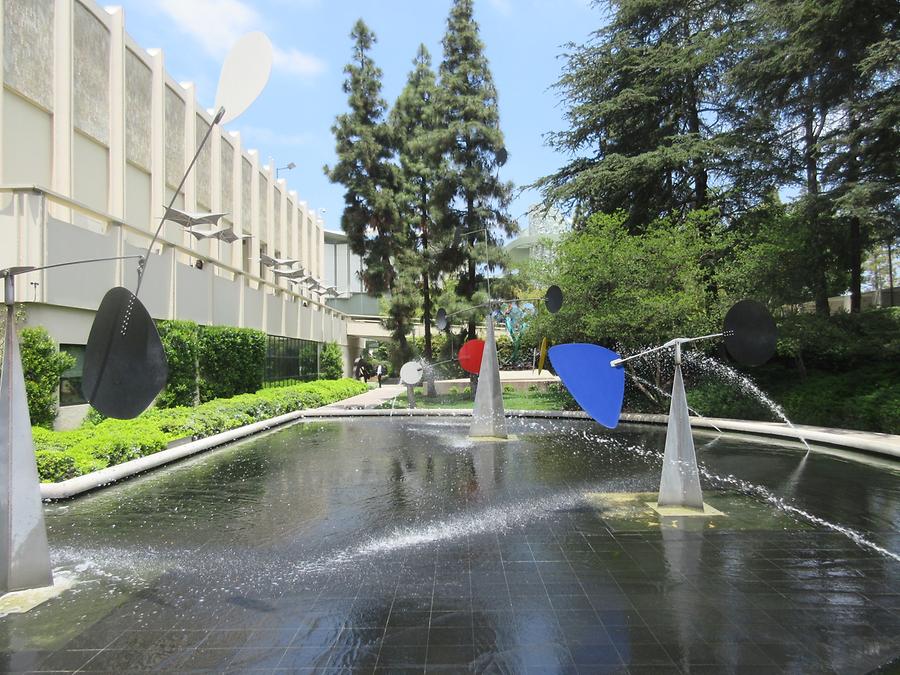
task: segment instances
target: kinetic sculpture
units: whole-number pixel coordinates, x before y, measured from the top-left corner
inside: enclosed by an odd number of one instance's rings
[[[674,349],[675,368],[658,502],[658,506],[676,506],[701,510],[704,506],[681,369],[683,344],[722,337],[729,354],[741,364],[751,366],[764,364],[774,354],[777,336],[774,320],[764,305],[751,300],[743,300],[734,305],[725,316],[723,332],[691,338],[675,338],[660,346],[623,358],[611,350],[592,344],[571,344],[557,345],[549,349],[549,355],[556,372],[581,407],[596,421],[609,428],[616,428],[620,417],[624,394],[624,363],[667,349]]]

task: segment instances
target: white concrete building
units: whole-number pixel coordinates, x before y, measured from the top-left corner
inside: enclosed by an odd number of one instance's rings
[[[507,243],[504,248],[509,255],[511,262],[514,266],[530,259],[542,259],[546,261],[551,253],[545,244],[557,241],[567,232],[571,230],[571,223],[555,208],[546,209],[538,203],[530,207],[527,214],[528,221],[527,232]]]
[[[213,117],[198,104],[192,84],[178,84],[166,72],[163,52],[141,48],[127,33],[122,9],[103,9],[92,0],[3,0],[0,4],[3,85],[0,120],[0,268],[21,265],[40,266],[77,259],[143,253],[194,152]],[[174,204],[181,210],[227,212],[221,223],[250,238],[232,243],[210,239],[197,241],[179,225],[167,222],[150,258],[140,297],[154,318],[192,320],[202,324],[253,327],[272,335],[321,343],[334,340],[343,347],[347,372],[358,347],[348,332],[348,315],[324,303],[324,298],[277,277],[260,262],[260,253],[298,259],[311,276],[325,277],[324,221],[276,175],[274,164],[262,165],[257,152],[243,146],[240,134],[216,128]],[[135,290],[136,260],[42,271],[18,277],[17,301],[24,303],[28,324],[44,325],[61,345],[74,353],[85,344],[96,308],[107,289],[119,284]]]

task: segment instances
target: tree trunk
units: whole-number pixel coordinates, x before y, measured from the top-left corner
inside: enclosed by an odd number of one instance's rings
[[[694,209],[704,209],[708,204],[708,172],[702,158],[695,156],[691,159],[694,184]],[[687,82],[688,101],[687,118],[690,133],[699,140],[701,136],[701,128],[696,89],[696,81],[692,79]]]
[[[863,257],[862,244],[862,224],[859,217],[855,215],[850,218],[849,246],[851,285],[850,283],[851,297],[850,313],[861,313],[861,285]],[[847,167],[847,180],[851,185],[856,184],[859,179],[859,172],[857,135],[859,127],[859,120],[857,115],[851,107],[849,127],[849,147]]]
[[[861,229],[860,220],[856,215],[850,218],[850,247],[851,297],[851,305],[850,309],[851,313],[861,313],[861,288],[862,266],[862,254]]]
[[[889,306],[893,307],[895,306],[894,299],[894,279],[893,272],[892,249],[892,245],[890,240],[887,245],[888,270],[889,280]]]
[[[468,261],[468,275],[471,285],[471,292],[467,299],[471,301],[476,289],[476,262],[473,256],[474,250],[477,242],[471,248]],[[467,203],[466,224],[467,232],[471,232],[472,218],[474,211],[474,199],[471,194],[467,194]],[[468,339],[475,339],[476,335],[476,322],[474,318],[470,318],[468,322]]]
[[[430,263],[428,255],[428,225],[427,216],[423,213],[421,220],[423,256],[426,264],[423,273],[423,311],[424,333],[424,357],[429,364],[433,361],[433,353],[431,329],[431,311],[432,307],[430,289]],[[436,389],[434,379],[434,373],[432,368],[427,368],[425,382],[425,397],[436,397]],[[427,207],[423,203],[423,210]]]
[[[804,152],[807,194],[806,215],[814,246],[813,257],[812,284],[816,307],[816,313],[825,316],[830,314],[824,253],[824,244],[819,221],[818,208],[819,185],[818,178],[816,139],[814,131],[815,114],[812,104],[805,109],[804,124]]]

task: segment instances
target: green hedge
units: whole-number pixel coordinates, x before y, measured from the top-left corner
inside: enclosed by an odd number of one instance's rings
[[[89,421],[76,431],[54,432],[41,428],[33,428],[38,469],[42,482],[56,482],[157,452],[173,440],[187,437],[200,438],[297,410],[317,407],[367,391],[366,384],[349,379],[305,383],[292,386],[259,390],[254,394],[243,394],[227,399],[212,400],[195,407],[179,407],[149,410],[134,420],[104,419],[95,423]]]
[[[20,351],[30,417],[33,425],[50,428],[57,416],[59,380],[62,373],[75,364],[75,359],[70,355],[61,353],[45,328],[41,327],[29,327],[21,330],[19,338]]]
[[[199,343],[199,378],[200,400],[204,402],[220,398],[227,398],[243,393],[254,392],[262,388],[266,354],[266,334],[255,329],[220,326],[211,326],[201,328]]]
[[[323,379],[334,380],[342,378],[344,371],[344,367],[342,354],[340,346],[334,342],[329,342],[324,345],[320,355],[320,375]]]
[[[266,333],[254,329],[219,326],[202,326],[190,321],[157,321],[169,366],[169,375],[166,388],[157,399],[156,405],[161,408],[195,405],[199,401],[208,401],[256,391],[262,387],[266,355]]]
[[[200,327],[196,323],[189,321],[174,321],[165,320],[156,322],[168,363],[168,377],[166,387],[158,397],[156,403],[158,407],[166,408],[178,406],[192,406],[198,402],[198,368]]]

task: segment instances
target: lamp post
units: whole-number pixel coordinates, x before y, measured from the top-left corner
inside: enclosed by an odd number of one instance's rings
[[[296,166],[297,165],[293,162],[289,162],[286,166],[276,168],[276,180],[280,179],[279,178],[279,172],[282,170],[293,170]]]

